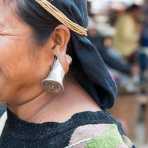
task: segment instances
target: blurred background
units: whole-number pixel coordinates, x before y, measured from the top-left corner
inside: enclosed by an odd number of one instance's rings
[[[148,148],[148,0],[88,0],[88,5],[89,21],[88,30],[89,38],[100,53],[105,62],[108,67],[111,74],[113,78],[116,82],[119,90],[119,93],[117,101],[114,107],[110,111],[116,119],[120,121],[123,125],[124,129],[131,139],[137,144],[139,148]],[[5,107],[0,106],[0,116],[4,111]]]
[[[121,122],[126,132],[129,136],[136,143],[139,148],[148,148],[148,0],[88,0],[89,22],[88,32],[89,34],[89,38],[94,44],[104,60],[108,67],[113,78],[116,82],[119,90],[119,93],[117,101],[114,107],[110,110],[117,120]]]

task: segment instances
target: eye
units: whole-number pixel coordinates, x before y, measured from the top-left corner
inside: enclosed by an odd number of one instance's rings
[[[8,33],[1,31],[0,30],[0,35],[3,36],[8,35]]]
[[[0,36],[4,36],[5,34],[0,33]]]
[[[13,36],[11,33],[5,30],[0,28],[0,36]]]
[[[0,32],[0,36],[9,36],[7,37],[16,36],[8,33],[6,33]]]

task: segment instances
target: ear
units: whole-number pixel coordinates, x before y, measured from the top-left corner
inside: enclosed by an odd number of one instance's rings
[[[58,56],[60,54],[66,54],[66,52],[69,40],[70,40],[70,31],[67,27],[63,25],[60,25],[56,27],[51,36],[50,39],[52,41],[52,45],[51,49],[54,53],[55,54]]]
[[[52,51],[53,55],[57,57],[59,60],[65,72],[66,73],[67,73],[72,60],[70,56],[66,54],[68,43],[70,39],[70,31],[67,27],[63,25],[60,25],[56,27],[51,35],[48,43],[48,47],[50,47],[50,51]]]

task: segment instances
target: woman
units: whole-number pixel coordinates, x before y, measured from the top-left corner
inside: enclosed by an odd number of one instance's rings
[[[7,103],[7,109],[8,116],[0,140],[0,148],[61,148],[68,147],[81,148],[88,147],[97,148],[134,147],[125,135],[121,127],[107,112],[103,111],[111,107],[114,103],[114,99],[116,96],[116,88],[100,56],[87,38],[87,12],[85,0],[55,0],[51,1],[43,0],[0,0],[0,57],[0,87],[2,91],[0,93],[1,102]],[[64,80],[64,85],[61,84],[65,73],[67,73]],[[72,57],[72,64],[70,56]]]

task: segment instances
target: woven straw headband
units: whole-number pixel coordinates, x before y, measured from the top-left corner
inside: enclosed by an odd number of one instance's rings
[[[87,36],[87,29],[74,22],[68,18],[65,14],[53,5],[47,0],[34,0],[49,13],[53,16],[59,21],[66,26],[71,30],[81,35],[86,36]]]

